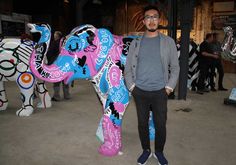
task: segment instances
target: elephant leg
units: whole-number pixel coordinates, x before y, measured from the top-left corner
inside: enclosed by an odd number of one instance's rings
[[[119,102],[113,103],[112,101],[106,109],[103,117],[102,125],[104,140],[104,142],[100,147],[98,151],[103,155],[108,156],[114,156],[118,154],[121,150],[122,146],[121,141],[121,131],[122,117],[124,112],[126,108],[125,105]]]
[[[17,84],[21,92],[21,96],[23,104],[22,103],[22,108],[17,111],[16,114],[16,115],[21,116],[30,116],[33,112],[34,108],[33,107],[33,101],[34,93],[33,95],[34,89],[34,87],[35,79],[31,72],[25,72],[21,74],[20,74],[17,79]]]
[[[4,86],[4,82],[2,81],[0,81],[0,111],[5,110],[6,110],[8,105],[8,101],[6,95],[6,94]]]
[[[48,108],[52,106],[51,99],[51,98],[46,87],[45,82],[37,82],[36,85],[36,90],[39,96],[40,100],[40,101],[37,105],[38,108]]]

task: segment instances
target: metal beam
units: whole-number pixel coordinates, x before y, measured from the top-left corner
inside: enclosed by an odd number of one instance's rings
[[[180,20],[181,36],[181,40],[180,57],[179,62],[180,60],[180,69],[179,82],[178,95],[178,99],[182,99],[186,100],[187,93],[187,89],[188,71],[189,67],[188,66],[189,53],[190,33],[193,17],[193,13],[194,7],[193,9],[194,0],[180,0],[180,5],[181,3],[180,10]]]
[[[177,26],[177,0],[168,0],[168,11],[169,9],[168,16],[168,36],[172,37],[176,42]]]

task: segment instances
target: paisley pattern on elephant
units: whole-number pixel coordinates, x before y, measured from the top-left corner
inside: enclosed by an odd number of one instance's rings
[[[4,38],[0,40],[0,111],[7,109],[8,105],[8,101],[5,90],[4,86],[4,82],[9,81],[16,81],[21,93],[22,107],[15,113],[19,116],[28,116],[32,114],[34,110],[33,102],[34,92],[34,88],[38,92],[40,100],[37,106],[39,108],[47,108],[51,107],[51,99],[44,83],[42,82],[36,81],[35,77],[32,73],[29,67],[29,59],[32,52],[34,48],[35,43],[30,40],[24,40],[17,38]]]
[[[74,28],[61,42],[62,43],[60,53],[57,59],[50,65],[46,65],[42,60],[45,54],[41,50],[42,45],[38,44],[32,54],[30,61],[30,66],[33,73],[41,80],[51,82],[56,82],[64,80],[65,83],[69,83],[76,79],[87,79],[91,81],[99,97],[103,107],[103,114],[101,123],[103,135],[103,144],[99,147],[98,151],[105,156],[113,156],[119,154],[122,148],[121,137],[121,133],[122,119],[126,108],[130,100],[130,96],[124,81],[123,72],[129,45],[133,38],[131,37],[125,37],[113,35],[107,30],[103,28],[98,29],[91,25],[85,25]],[[38,24],[28,24],[31,29],[31,33],[36,31]]]

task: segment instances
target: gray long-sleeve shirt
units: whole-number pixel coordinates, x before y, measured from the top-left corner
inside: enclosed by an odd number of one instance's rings
[[[165,87],[164,75],[163,72],[160,51],[160,37],[159,35],[155,37],[143,37],[141,43],[139,51],[137,68],[136,75],[135,85],[141,89],[147,91],[154,91],[159,90]]]

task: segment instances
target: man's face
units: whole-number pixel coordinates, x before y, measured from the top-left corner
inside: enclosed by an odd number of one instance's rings
[[[214,39],[214,41],[218,41],[219,39],[219,35],[218,34],[213,37]]]
[[[213,35],[211,35],[210,39],[209,37],[209,42],[213,42],[214,40]]]
[[[54,33],[54,40],[58,40],[59,39],[59,35],[56,33]]]
[[[159,15],[158,11],[152,9],[145,12],[145,13],[143,22],[146,28],[149,32],[154,32],[158,29],[159,21]]]

